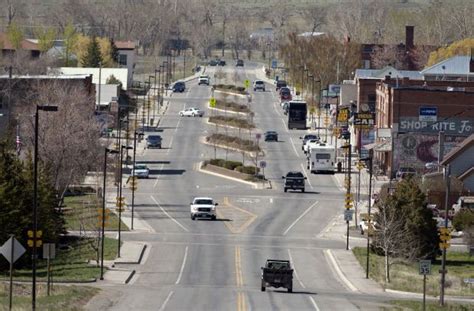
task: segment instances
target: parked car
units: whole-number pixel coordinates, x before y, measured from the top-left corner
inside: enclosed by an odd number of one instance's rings
[[[225,60],[219,60],[218,65],[221,66],[225,66],[226,64]]]
[[[197,197],[193,199],[193,200],[190,204],[191,219],[194,220],[197,218],[211,218],[212,220],[216,220],[216,206],[218,205],[212,198],[208,197]]]
[[[282,100],[288,101],[292,100],[292,97],[290,89],[287,87],[281,87],[279,91],[281,101]]]
[[[313,139],[318,139],[319,137],[317,135],[313,134],[307,134],[305,135],[303,136],[305,137],[300,137],[301,140],[302,138],[302,150],[304,150],[304,146],[308,140]]]
[[[184,92],[186,87],[185,88],[185,83],[181,81],[177,81],[179,82],[174,83],[173,88],[172,87],[173,92],[182,92],[180,93]]]
[[[244,61],[240,59],[239,58],[236,62],[236,67],[244,67]]]
[[[278,80],[276,83],[276,90],[277,92],[280,88],[284,87],[287,87],[287,82],[284,80]]]
[[[149,135],[146,140],[146,148],[157,148],[161,149],[162,147],[162,137],[159,135]]]
[[[201,84],[208,85],[209,85],[210,81],[210,80],[209,76],[205,75],[201,75],[200,77],[199,75],[198,81],[198,85],[203,85]]]
[[[209,65],[212,66],[217,66],[219,61],[220,60],[213,59],[209,61]]]
[[[256,80],[255,82],[254,80],[253,87],[254,91],[260,90],[265,91],[265,86],[264,82],[260,80]]]
[[[288,189],[297,190],[301,190],[301,192],[305,192],[305,180],[307,179],[303,174],[302,172],[296,171],[291,171],[286,174],[286,176],[282,176],[282,179],[285,179],[284,188],[284,192],[287,192]]]
[[[396,173],[396,179],[400,180],[408,177],[416,175],[416,171],[414,168],[410,167],[400,167]]]
[[[193,117],[197,116],[201,117],[204,115],[204,111],[197,109],[199,108],[192,107],[190,108],[186,108],[186,109],[179,112],[179,114],[182,118],[184,116]]]
[[[141,164],[136,164],[132,170],[131,175],[131,176],[135,176],[139,178],[149,178],[149,173],[150,171],[147,165]]]
[[[264,141],[278,141],[278,133],[275,131],[268,131],[264,133]]]
[[[265,264],[266,265],[260,269],[262,269],[261,282],[261,291],[265,291],[268,286],[279,288],[281,287],[286,288],[289,293],[291,293],[293,288],[293,270],[291,267],[290,261],[286,260],[282,260],[268,259]]]

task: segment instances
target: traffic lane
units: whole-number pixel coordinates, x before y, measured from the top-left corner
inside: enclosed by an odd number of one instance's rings
[[[261,292],[261,276],[262,272],[261,268],[265,263],[267,259],[273,259],[290,260],[286,249],[262,249],[255,247],[247,247],[242,249],[241,253],[242,255],[243,269],[245,281],[246,294],[249,305],[249,309],[254,310],[277,310],[275,309],[287,310],[291,309],[298,310],[316,310],[311,299],[317,300],[316,294],[304,288],[298,283],[296,279],[293,280],[293,293],[288,293],[286,288],[279,288],[267,287],[265,292]]]
[[[224,310],[235,309],[237,304],[237,297],[234,293],[237,286],[237,267],[235,261],[235,252],[233,248],[225,245],[216,246],[214,245],[190,245],[188,252],[188,259],[183,271],[180,281],[174,289],[174,293],[172,297],[169,301],[166,309],[173,310]]]

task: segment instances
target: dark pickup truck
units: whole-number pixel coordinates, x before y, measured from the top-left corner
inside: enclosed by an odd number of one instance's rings
[[[293,269],[291,268],[290,261],[286,260],[278,260],[268,259],[265,264],[266,265],[260,269],[262,269],[261,286],[261,291],[265,291],[267,287],[271,286],[272,287],[278,288],[282,287],[287,289],[291,294],[293,286]]]
[[[303,173],[296,171],[290,171],[292,172],[288,172],[286,176],[282,176],[283,179],[285,179],[284,186],[284,192],[287,192],[288,189],[297,190],[301,190],[301,192],[305,192],[305,179],[307,179],[303,174]]]

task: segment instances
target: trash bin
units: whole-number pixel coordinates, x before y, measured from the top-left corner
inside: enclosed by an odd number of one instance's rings
[[[337,164],[337,171],[338,173],[342,172],[342,164],[343,163],[339,162]]]

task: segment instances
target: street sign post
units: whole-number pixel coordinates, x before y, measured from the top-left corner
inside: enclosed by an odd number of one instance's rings
[[[419,263],[419,272],[422,276],[423,274],[423,310],[426,310],[426,275],[431,274],[431,260],[420,260]]]
[[[51,280],[51,265],[50,260],[55,258],[55,253],[56,255],[55,248],[55,244],[53,243],[44,243],[43,246],[43,258],[47,259],[47,296],[50,296]]]
[[[10,277],[9,300],[9,310],[13,309],[12,308],[13,284],[13,266],[14,262],[24,254],[26,250],[25,249],[18,240],[15,239],[13,235],[11,235],[10,239],[5,242],[0,248],[0,253],[9,261],[10,265]]]
[[[349,222],[347,221],[352,221],[353,211],[352,209],[345,209],[344,212],[344,221]]]

